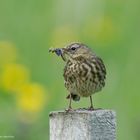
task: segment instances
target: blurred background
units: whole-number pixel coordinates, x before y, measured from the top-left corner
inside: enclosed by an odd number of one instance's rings
[[[67,108],[68,102],[65,98],[67,94],[65,87],[64,89],[63,74],[64,63],[60,58],[55,55],[47,53],[50,47],[62,47],[72,42],[81,42],[86,44],[104,60],[107,70],[107,75],[106,86],[101,92],[94,95],[94,106],[99,108],[112,109],[116,111],[117,115],[117,140],[140,140],[140,78],[139,74],[140,70],[140,17],[139,19],[140,12],[139,8],[140,4],[140,0],[119,0],[115,1],[107,0],[58,0],[26,0],[22,1],[16,0],[0,0],[0,136],[14,136],[15,139],[26,140],[49,140],[49,126],[48,115],[51,110],[61,110]],[[89,106],[89,99],[85,98],[77,103],[72,102],[74,108]]]

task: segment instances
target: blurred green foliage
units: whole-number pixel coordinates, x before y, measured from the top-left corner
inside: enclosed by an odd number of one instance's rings
[[[49,139],[49,128],[48,115],[50,111],[62,109],[66,108],[68,102],[65,98],[68,93],[64,87],[62,74],[64,63],[61,59],[54,55],[48,54],[48,49],[51,47],[62,47],[68,43],[77,41],[85,43],[95,51],[98,55],[102,57],[106,65],[107,71],[107,75],[106,86],[101,93],[94,95],[94,105],[97,107],[113,109],[117,112],[117,132],[118,140],[140,140],[140,92],[140,80],[139,76],[140,68],[140,38],[139,40],[140,32],[139,26],[140,24],[140,12],[139,8],[140,4],[139,0],[128,1],[122,0],[115,1],[107,0],[86,0],[70,0],[39,0],[26,0],[22,1],[16,0],[1,0],[0,3],[0,115],[0,136],[11,135],[18,139],[34,140],[45,139]],[[73,103],[73,107],[88,107],[89,103],[89,99],[85,98],[78,103]]]

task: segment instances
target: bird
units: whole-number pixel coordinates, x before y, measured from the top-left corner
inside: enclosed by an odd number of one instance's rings
[[[59,48],[49,51],[55,52],[57,55],[62,57],[62,58],[66,63],[64,69],[63,75],[64,79],[64,84],[69,93],[67,97],[65,98],[69,99],[69,105],[67,111],[72,110],[72,100],[75,101],[79,101],[81,97],[89,97],[90,101],[90,105],[88,109],[90,110],[94,110],[95,109],[93,106],[92,95],[102,90],[102,89],[105,85],[106,73],[106,69],[103,60],[98,56],[86,45],[82,43],[76,42],[69,44],[63,48]]]

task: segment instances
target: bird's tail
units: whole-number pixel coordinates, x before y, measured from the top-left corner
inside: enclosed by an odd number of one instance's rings
[[[79,101],[80,100],[80,96],[73,94],[71,94],[71,98],[75,101]],[[70,98],[70,94],[65,98],[69,99]]]

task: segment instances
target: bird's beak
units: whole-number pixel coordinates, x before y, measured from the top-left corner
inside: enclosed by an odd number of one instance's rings
[[[64,54],[67,53],[67,49],[65,48],[66,47],[62,48],[62,50]]]
[[[67,50],[64,46],[64,48],[61,48],[62,52],[61,56],[64,61],[66,61],[66,58]]]

